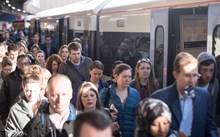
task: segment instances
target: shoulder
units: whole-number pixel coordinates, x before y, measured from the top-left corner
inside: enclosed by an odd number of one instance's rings
[[[10,107],[10,112],[8,113],[15,113],[21,110],[22,110],[22,106],[18,103],[14,103],[16,104],[12,105],[11,109]]]
[[[76,110],[72,104],[69,104],[69,109],[70,113],[68,119],[68,121],[73,120],[77,119],[76,118],[77,111]]]
[[[170,99],[168,98],[175,96],[172,94],[174,94],[178,95],[177,91],[176,86],[174,83],[173,85],[171,85],[165,88],[160,89],[152,93],[152,95],[150,97],[158,99],[162,99],[162,98],[166,99]]]
[[[129,86],[128,89],[129,90],[131,94],[138,95],[139,95],[139,92],[135,89],[134,88]]]
[[[208,91],[207,91],[204,89],[200,87],[195,87],[195,92],[196,96],[202,97],[205,98],[209,98],[209,94]]]
[[[67,67],[68,65],[66,61],[63,62],[62,61],[59,67]]]
[[[139,92],[135,89],[131,87],[128,88],[129,92],[129,96],[132,97],[133,100],[137,100],[140,101],[140,96]]]
[[[92,59],[88,57],[82,56],[82,61],[86,63],[92,63]]]

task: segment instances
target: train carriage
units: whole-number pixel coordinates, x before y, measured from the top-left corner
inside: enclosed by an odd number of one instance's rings
[[[195,57],[202,51],[207,51],[216,56],[220,54],[220,11],[219,13],[220,4],[220,0],[128,0],[130,1],[124,0],[101,0],[83,0],[80,8],[76,4],[68,5],[68,7],[72,7],[72,10],[65,10],[66,8],[61,8],[66,11],[51,9],[50,14],[43,13],[35,15],[35,18],[39,18],[39,22],[46,22],[52,19],[65,22],[57,24],[60,31],[58,31],[60,40],[64,36],[69,37],[68,43],[75,36],[81,37],[82,36],[90,36],[90,57],[101,60],[105,66],[105,74],[109,75],[111,70],[110,67],[112,62],[119,59],[131,65],[134,70],[136,62],[139,58],[149,58],[153,64],[156,75],[161,85],[164,87],[172,83],[174,80],[172,76],[172,65],[176,54],[182,51],[191,52]],[[87,5],[85,4],[96,2],[91,11],[82,7]],[[74,11],[74,7],[78,7],[78,10]],[[55,11],[61,11],[56,13]]]

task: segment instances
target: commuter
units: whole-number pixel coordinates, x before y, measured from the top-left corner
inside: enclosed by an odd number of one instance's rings
[[[28,51],[26,46],[23,42],[19,42],[16,44],[18,47],[18,55],[27,54]]]
[[[19,137],[24,135],[23,129],[29,121],[33,118],[37,111],[41,101],[40,96],[40,90],[41,82],[40,77],[39,77],[36,75],[28,75],[24,77],[22,81],[23,93],[18,97],[20,98],[18,102],[14,104],[11,108],[6,122],[5,131],[6,137]]]
[[[54,75],[58,73],[59,65],[61,64],[62,60],[62,59],[59,55],[55,54],[52,54],[51,56],[47,58],[45,66],[45,68],[49,70],[52,75]]]
[[[58,55],[63,59],[61,60],[66,61],[68,59],[69,55],[68,46],[66,45],[62,45],[59,50]]]
[[[0,92],[2,92],[2,88],[3,82],[6,76],[10,73],[11,73],[12,69],[12,63],[9,58],[9,56],[8,58],[7,56],[3,58],[2,64],[2,68],[0,76]],[[5,136],[4,133],[4,125],[1,119],[0,122],[0,137]]]
[[[4,81],[3,84],[0,94],[0,112],[2,121],[5,122],[5,121],[7,117],[9,112],[9,108],[14,104],[14,101],[21,91],[21,83],[22,79],[25,75],[25,71],[24,71],[26,67],[30,65],[30,59],[25,55],[19,55],[17,59],[17,66],[15,70],[13,72],[6,76]]]
[[[25,72],[25,75],[38,75],[36,76],[40,77],[41,81],[41,89],[40,94],[42,99],[47,101],[46,97],[45,96],[47,95],[45,95],[47,84],[48,81],[51,76],[51,74],[47,69],[43,68],[42,68],[38,65],[32,65],[28,67]]]
[[[5,42],[0,42],[0,70],[1,68],[1,64],[3,60],[3,59],[5,56],[7,49],[6,51],[6,46]]]
[[[214,56],[210,54],[207,52],[203,52],[199,54],[197,58],[198,62],[198,66],[199,72],[201,75],[198,80],[198,86],[208,91],[209,95],[210,95],[211,107],[215,115],[216,105],[217,98],[219,91],[219,84],[217,79],[216,78],[217,69],[216,62]]]
[[[96,87],[93,83],[89,82],[84,82],[79,89],[78,94],[76,107],[79,112],[79,113],[84,112],[90,110],[101,110],[107,114],[109,115],[109,116],[112,120],[112,131],[113,135],[117,135],[118,134],[119,126],[116,120],[117,120],[117,110],[114,108],[109,109],[105,108],[102,107],[100,102],[99,97],[98,91]],[[113,137],[117,137],[119,136],[115,136]]]
[[[35,137],[44,136],[51,137],[49,136],[64,137],[73,136],[73,120],[75,120],[76,114],[74,107],[70,104],[70,101],[72,97],[72,89],[71,82],[68,77],[67,77],[63,75],[54,75],[49,79],[48,84],[48,98],[50,103],[46,104],[41,110],[37,112],[36,116],[28,123],[24,129],[24,131],[28,137]]]
[[[101,111],[95,110],[91,110],[93,111],[89,111],[79,114],[76,119],[74,123],[74,137],[112,137],[111,130],[111,123],[112,123],[110,119],[106,114]]]
[[[155,76],[154,71],[152,67],[151,63],[149,59],[141,59],[137,62],[135,70],[135,77],[131,84],[131,88],[132,87],[138,90],[140,94],[141,100],[142,100],[148,97],[155,91],[159,88],[159,84]]]
[[[127,64],[131,63],[132,59],[132,58],[129,52],[129,46],[128,42],[123,41],[120,46],[118,50],[118,55],[117,53],[116,59],[120,60],[125,63]]]
[[[85,81],[88,81],[89,79],[89,66],[91,65],[92,61],[90,58],[82,56],[81,53],[81,49],[82,51],[81,45],[75,42],[73,42],[68,45],[68,50],[70,54],[69,56],[69,60],[65,60],[67,61],[61,63],[59,69],[58,73],[66,75],[69,77],[72,83],[73,90],[75,94],[72,100],[74,106],[77,100],[77,95],[79,86]]]
[[[116,83],[112,85],[110,89],[103,89],[100,93],[100,97],[101,103],[104,107],[108,107],[109,109],[112,104],[113,104],[118,111],[117,120],[119,124],[120,130],[122,134],[122,137],[134,137],[135,119],[135,110],[137,106],[140,101],[140,97],[138,91],[134,89],[129,86],[131,81],[132,74],[130,65],[125,64],[121,64],[119,65],[118,65],[115,71],[115,77]]]
[[[37,32],[35,32],[32,37],[31,40],[32,40],[28,46],[28,50],[30,51],[31,47],[35,44],[37,44],[40,48],[41,46],[39,42],[39,33]]]
[[[108,88],[109,86],[107,82],[104,82],[102,78],[104,69],[104,65],[100,61],[96,60],[97,61],[92,61],[94,62],[90,65],[89,69],[90,77],[90,82],[91,82],[95,85],[99,92],[104,88]]]
[[[111,80],[107,81],[107,82],[110,86],[114,84],[116,82],[115,77],[115,70],[118,65],[123,64],[123,62],[118,60],[114,62],[112,66],[112,69]]]
[[[4,57],[2,63],[2,67],[0,77],[0,92],[3,90],[1,90],[3,83],[3,82],[6,76],[7,75],[12,72],[12,63],[9,58],[10,57],[5,56],[7,57]]]
[[[40,49],[44,51],[45,55],[45,59],[46,59],[53,54],[56,54],[57,52],[57,51],[56,47],[52,46],[51,42],[52,43],[51,37],[50,36],[46,36],[45,39],[45,43],[40,46]]]
[[[36,44],[35,44],[31,47],[30,51],[33,53],[33,54],[35,58],[37,53],[40,49],[39,46]]]
[[[186,136],[182,133],[179,133],[170,129],[171,121],[171,113],[167,105],[163,102],[159,100],[150,98],[145,98],[147,99],[142,100],[138,106],[137,110],[136,111],[136,120],[135,137],[181,137],[179,136],[184,137]]]
[[[12,67],[12,71],[14,71],[16,69],[17,63],[18,52],[18,48],[17,45],[13,44],[10,44],[8,47],[8,54],[11,61],[13,65]]]
[[[35,64],[41,66],[43,68],[45,65],[45,55],[44,51],[40,50],[39,50],[36,55],[36,60]]]
[[[161,100],[167,104],[172,113],[172,122],[171,126],[173,130],[176,130],[182,132],[187,136],[197,137],[206,137],[208,136],[213,137],[217,137],[216,127],[210,105],[210,98],[208,92],[203,89],[196,86],[199,77],[198,68],[198,63],[197,59],[190,54],[185,52],[180,52],[176,57],[174,61],[173,75],[176,80],[172,85],[165,88],[157,91],[153,93],[151,97]]]
[[[82,112],[86,110],[92,110],[96,109],[98,110],[102,110],[102,108],[99,98],[98,92],[96,87],[93,83],[89,82],[84,82],[80,87],[78,93],[77,99],[76,108],[78,111]]]

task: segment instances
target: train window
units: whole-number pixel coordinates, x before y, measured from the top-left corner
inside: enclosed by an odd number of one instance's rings
[[[155,74],[161,86],[163,85],[163,74],[164,58],[164,30],[163,26],[159,26],[156,28],[155,35],[155,47],[154,66]]]
[[[220,25],[218,25],[214,28],[213,35],[213,48],[212,46],[213,51],[213,55],[215,56],[220,55]]]

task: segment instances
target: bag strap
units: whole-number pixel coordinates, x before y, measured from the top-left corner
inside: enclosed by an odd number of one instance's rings
[[[87,81],[86,80],[83,76],[73,64],[68,60],[66,61],[69,67],[73,69],[70,69],[74,72],[78,72],[76,73],[81,77],[83,81]]]
[[[108,89],[106,93],[105,99],[104,102],[104,106],[105,108],[109,108],[109,102],[110,92],[110,88],[108,86],[107,90]]]

